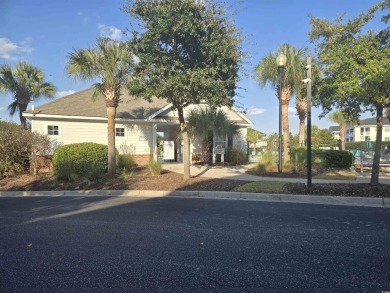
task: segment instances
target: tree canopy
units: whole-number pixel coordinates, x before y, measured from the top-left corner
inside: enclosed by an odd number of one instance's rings
[[[203,101],[212,106],[233,105],[236,92],[236,85],[240,78],[238,73],[243,57],[240,34],[232,21],[226,14],[226,9],[217,1],[177,0],[135,0],[124,7],[124,11],[128,13],[139,22],[142,32],[131,31],[132,37],[128,44],[130,50],[136,56],[137,62],[134,73],[128,84],[129,93],[149,99],[154,96],[168,101],[177,109],[184,145],[184,178],[189,179],[189,141],[183,109],[190,104],[198,104]]]
[[[384,109],[390,106],[390,51],[388,35],[384,33],[388,28],[378,32],[367,30],[366,26],[369,21],[374,18],[377,11],[386,6],[385,2],[381,2],[354,19],[344,22],[343,15],[332,22],[327,20],[311,17],[312,28],[309,34],[312,42],[316,43],[318,56],[321,66],[322,79],[317,84],[317,96],[326,114],[334,107],[342,109],[348,118],[357,118],[362,111],[367,110],[376,112],[377,124],[376,147],[372,171],[371,184],[377,184],[379,176],[379,163],[382,137],[383,115]]]

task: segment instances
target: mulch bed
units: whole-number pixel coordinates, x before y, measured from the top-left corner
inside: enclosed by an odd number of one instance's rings
[[[147,168],[136,168],[132,175],[121,176],[117,176],[113,178],[103,178],[95,182],[91,182],[86,180],[66,183],[58,182],[52,174],[33,175],[26,173],[11,177],[0,179],[0,191],[33,191],[56,190],[189,190],[212,191],[229,191],[237,187],[249,183],[247,181],[224,179],[218,179],[202,177],[193,177],[185,182],[182,174],[166,171],[164,170],[161,175],[153,176]]]
[[[137,168],[131,175],[121,176],[117,176],[113,178],[104,178],[95,182],[91,182],[86,180],[66,183],[58,182],[52,174],[33,175],[26,173],[15,176],[0,179],[0,191],[23,191],[68,190],[168,190],[223,191],[232,191],[237,187],[250,182],[246,181],[227,179],[218,179],[202,177],[193,177],[186,181],[182,180],[184,175],[163,170],[163,174],[153,177],[147,168]],[[345,196],[372,197],[390,197],[390,185],[379,184],[378,186],[372,186],[369,184],[350,184],[346,183],[330,184],[314,184],[309,189],[304,183],[288,183],[285,187],[285,192],[293,194],[322,195]],[[279,173],[267,174],[264,176],[271,176]],[[298,178],[302,178],[301,174]]]

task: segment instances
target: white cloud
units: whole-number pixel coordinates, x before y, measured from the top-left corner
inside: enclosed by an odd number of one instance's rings
[[[59,91],[56,93],[56,97],[58,98],[66,96],[72,94],[76,92],[75,90],[69,90],[67,91]]]
[[[100,36],[103,37],[107,37],[113,40],[118,41],[122,38],[122,31],[114,26],[107,26],[103,24],[98,24],[98,28],[100,32]]]
[[[295,107],[288,107],[288,113],[293,114],[297,114],[297,111]]]
[[[6,38],[0,38],[0,58],[13,61],[17,60],[21,58],[22,53],[30,53],[34,50],[30,47],[31,39],[27,38],[18,44],[13,42],[10,40]]]
[[[2,111],[6,109],[6,107],[0,107],[0,111]]]
[[[83,19],[84,24],[88,22],[89,20],[90,19],[86,16],[85,16],[83,12],[79,11],[78,10],[77,15]]]
[[[267,109],[259,108],[250,108],[252,109],[248,109],[247,114],[250,115],[258,115],[263,114],[266,110]]]

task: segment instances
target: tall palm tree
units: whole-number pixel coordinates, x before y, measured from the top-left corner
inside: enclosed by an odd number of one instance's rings
[[[4,93],[8,92],[13,95],[13,102],[7,107],[11,116],[13,116],[18,110],[21,125],[25,128],[27,128],[26,118],[22,114],[27,108],[29,103],[42,97],[46,97],[50,98],[54,97],[56,90],[55,86],[50,83],[45,81],[45,77],[43,72],[41,69],[26,62],[18,62],[13,69],[8,65],[2,65],[0,68],[0,92]]]
[[[288,109],[291,97],[299,84],[304,77],[305,73],[304,69],[303,56],[305,53],[305,49],[297,49],[289,44],[284,44],[279,47],[278,52],[270,53],[263,57],[255,69],[257,78],[261,86],[264,87],[269,84],[275,87],[279,84],[278,69],[275,61],[279,52],[283,52],[287,58],[287,62],[284,68],[284,74],[283,74],[281,95],[282,103],[282,116],[283,136],[283,141],[284,161],[290,161],[290,143],[288,113]]]
[[[94,84],[95,90],[93,97],[94,99],[100,94],[104,96],[107,110],[107,114],[108,124],[107,128],[108,132],[108,173],[110,177],[116,173],[116,160],[115,137],[115,124],[116,110],[120,99],[122,86],[128,81],[128,77],[130,73],[133,62],[133,56],[125,47],[125,43],[118,43],[106,38],[97,38],[96,48],[81,49],[75,50],[68,55],[68,62],[66,69],[69,76],[81,80],[92,80],[96,78],[100,78],[100,82]]]
[[[190,111],[187,118],[188,131],[191,136],[199,139],[200,141],[202,152],[202,161],[205,163],[210,161],[210,149],[212,146],[212,138],[215,136],[223,136],[236,134],[239,127],[228,119],[226,113],[219,109],[211,108],[207,107],[205,108],[195,108]]]
[[[328,115],[328,118],[332,121],[338,124],[340,128],[340,132],[341,148],[343,150],[345,150],[345,132],[347,124],[357,124],[357,121],[348,119],[340,109]]]

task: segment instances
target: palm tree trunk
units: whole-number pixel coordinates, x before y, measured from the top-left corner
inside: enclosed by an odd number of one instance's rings
[[[340,132],[341,146],[341,150],[345,150],[346,147],[345,142],[345,131],[346,125],[344,124],[340,124]]]
[[[183,160],[184,176],[184,180],[186,180],[190,179],[190,142],[186,124],[184,118],[183,110],[182,108],[178,108],[178,112],[180,127],[182,135],[183,143]]]
[[[115,125],[116,107],[107,105],[107,109],[108,127],[107,125],[108,135],[108,175],[113,177],[116,173],[116,158],[115,137]]]
[[[283,155],[284,159],[283,162],[285,163],[290,161],[290,138],[289,125],[288,112],[288,108],[290,100],[290,89],[286,88],[284,88],[282,92],[282,117],[283,137]]]
[[[304,146],[305,144],[305,119],[301,119],[300,117],[299,128],[299,144],[300,146]]]
[[[383,107],[379,106],[377,106],[377,130],[376,137],[375,152],[373,160],[372,171],[371,179],[370,184],[373,185],[378,185],[379,183],[379,172],[380,156],[382,144],[382,139],[383,119]]]
[[[25,110],[26,112],[27,106],[27,104],[18,104],[19,112],[19,114],[20,122],[24,129],[27,129],[27,123],[26,118],[22,115]]]
[[[307,99],[303,98],[301,94],[297,93],[296,98],[296,109],[298,113],[299,123],[299,145],[304,147],[305,143],[305,122],[307,115]]]

